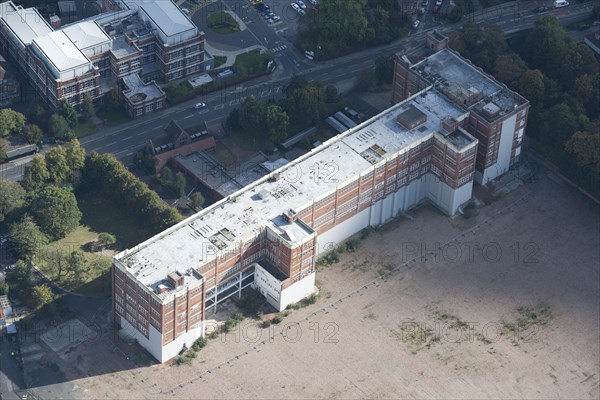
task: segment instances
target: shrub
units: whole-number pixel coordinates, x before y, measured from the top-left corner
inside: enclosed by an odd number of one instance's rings
[[[261,325],[262,328],[266,328],[270,327],[272,323],[271,320],[266,320],[262,322]]]
[[[271,321],[272,324],[278,324],[282,322],[284,316],[281,314],[277,314]]]

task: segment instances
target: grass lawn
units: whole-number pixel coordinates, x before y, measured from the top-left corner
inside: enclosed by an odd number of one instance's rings
[[[92,121],[87,121],[85,122],[80,122],[74,130],[75,137],[79,138],[87,135],[96,131],[96,128]]]
[[[216,147],[212,156],[223,165],[226,167],[233,165],[237,161],[237,157],[232,153],[230,149],[221,142],[217,142]]]
[[[217,68],[222,65],[226,63],[227,59],[227,57],[225,56],[214,56],[214,68]]]
[[[207,24],[209,28],[218,34],[226,35],[235,33],[240,31],[239,25],[231,15],[225,12],[217,12],[209,15],[206,19]]]
[[[152,236],[152,232],[150,232],[139,223],[128,211],[115,205],[110,201],[100,197],[78,195],[77,199],[80,210],[83,214],[82,223],[88,226],[95,232],[110,232],[116,236],[119,250],[132,247]]]
[[[114,251],[108,250],[104,250],[97,252],[90,252],[89,244],[97,240],[98,232],[91,230],[88,226],[80,225],[77,229],[70,233],[67,237],[51,243],[46,246],[43,252],[37,257],[36,262],[39,267],[45,274],[65,288],[71,290],[78,292],[85,292],[89,294],[98,293],[104,293],[110,290],[110,278],[107,282],[104,276],[110,271],[111,265],[111,261]],[[68,271],[67,267],[63,266],[61,273],[61,279],[58,280],[59,267],[52,255],[61,252],[66,256],[74,251],[83,251],[87,260],[89,269],[79,283],[76,281],[74,275]],[[95,282],[93,286],[89,284]]]

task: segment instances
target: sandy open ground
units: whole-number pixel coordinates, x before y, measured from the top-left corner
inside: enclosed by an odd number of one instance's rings
[[[124,359],[119,372],[110,372],[105,365],[120,356],[112,353],[99,360],[90,355],[99,342],[80,345],[74,355],[90,376],[75,380],[83,397],[92,398],[521,398],[599,398],[600,233],[598,207],[577,192],[548,178],[544,173],[537,180],[480,209],[475,217],[449,219],[432,207],[425,205],[373,232],[361,242],[358,252],[344,254],[340,262],[317,272],[321,296],[316,304],[293,312],[274,328],[258,329],[252,321],[242,323],[239,330],[209,342],[191,366],[159,366],[130,368]],[[104,364],[101,371],[94,371],[94,364]]]

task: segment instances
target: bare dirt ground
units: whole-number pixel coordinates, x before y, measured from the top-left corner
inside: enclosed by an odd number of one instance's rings
[[[529,183],[477,211],[471,218],[448,219],[430,205],[421,207],[379,229],[363,239],[357,252],[344,254],[340,262],[317,272],[321,296],[315,305],[292,312],[280,325],[259,330],[253,322],[243,322],[239,330],[210,341],[190,366],[134,366],[123,360],[115,373],[107,366],[119,353],[91,355],[98,343],[79,345],[73,356],[80,373],[69,376],[85,398],[495,398],[599,398],[600,305],[599,207],[570,188],[547,177],[543,171],[535,183]]]

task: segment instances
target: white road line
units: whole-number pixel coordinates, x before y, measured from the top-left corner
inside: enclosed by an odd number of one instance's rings
[[[216,110],[220,110],[224,108],[226,106],[223,104],[217,104],[219,105],[215,105],[214,109]]]
[[[207,108],[206,108],[202,110],[198,113],[200,114],[204,114],[209,112],[211,111]]]
[[[193,114],[185,117],[182,118],[185,119],[192,118],[194,115]]]

